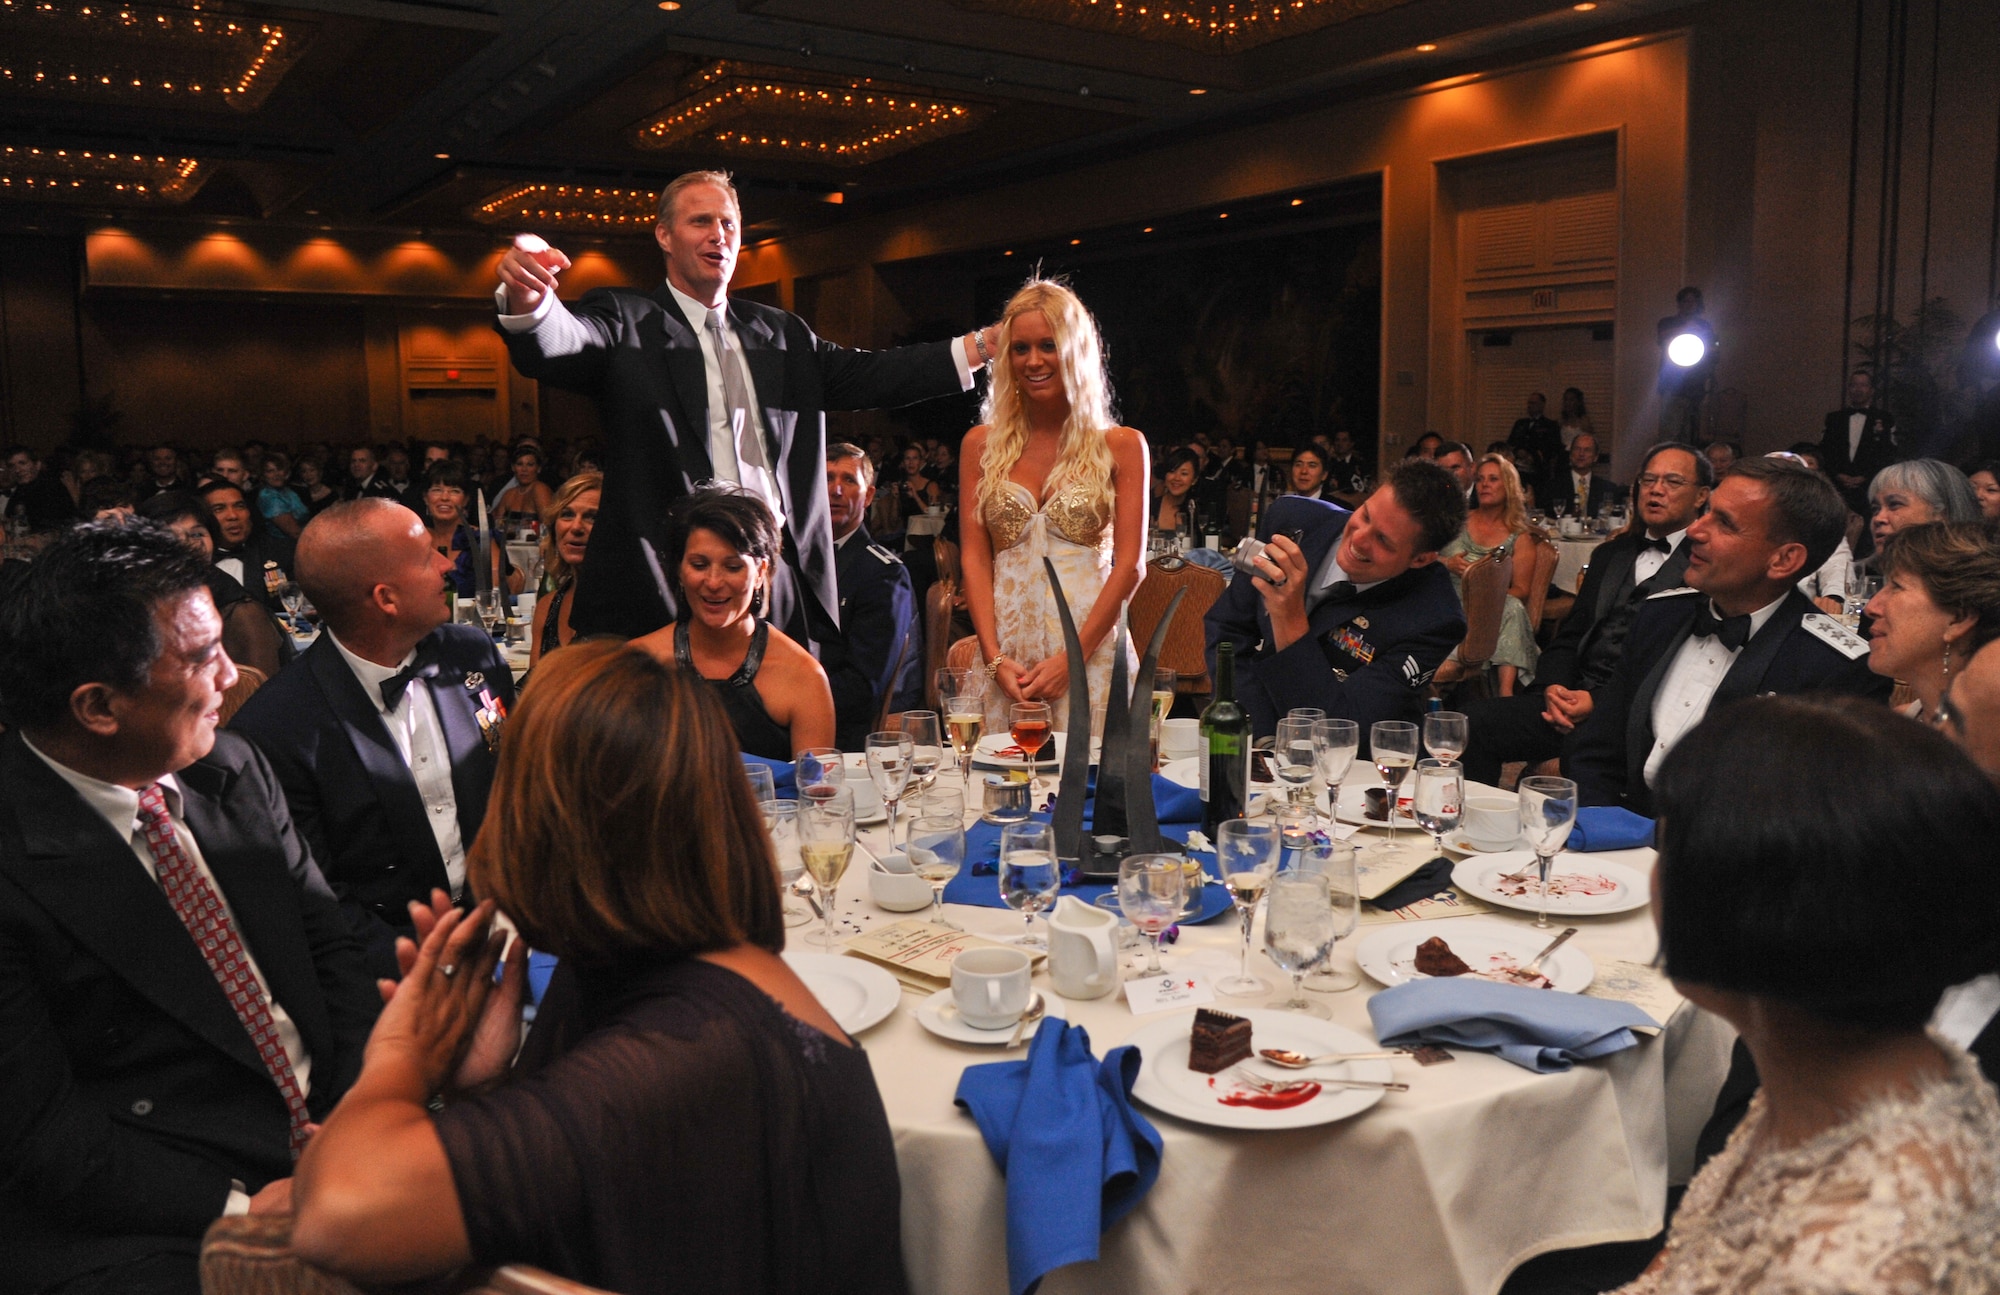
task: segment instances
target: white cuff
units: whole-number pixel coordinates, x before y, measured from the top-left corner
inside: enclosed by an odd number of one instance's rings
[[[951,349],[952,358],[960,379],[961,391],[970,391],[974,384],[974,371],[966,355],[967,335],[962,335],[954,340]]]
[[[248,1213],[251,1198],[246,1192],[240,1182],[232,1180],[232,1188],[226,1200],[222,1217],[244,1216]]]
[[[501,284],[496,290],[494,299],[500,327],[508,332],[522,332],[533,331],[552,309],[555,298],[554,292],[544,292],[540,301],[534,309],[524,314],[508,314],[507,287]]]

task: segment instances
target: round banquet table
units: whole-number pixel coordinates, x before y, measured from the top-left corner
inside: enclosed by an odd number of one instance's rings
[[[1585,536],[1558,538],[1554,540],[1558,553],[1558,561],[1550,583],[1560,591],[1576,592],[1582,574],[1596,548],[1604,542],[1605,536],[1589,535]]]
[[[1158,1181],[1136,1210],[1102,1236],[1100,1259],[1051,1272],[1040,1289],[1050,1295],[1072,1292],[1392,1292],[1397,1295],[1493,1293],[1519,1262],[1550,1249],[1649,1237],[1661,1227],[1666,1186],[1690,1175],[1694,1144],[1726,1072],[1734,1033],[1720,1020],[1682,1001],[1657,1038],[1560,1074],[1537,1074],[1490,1055],[1459,1050],[1450,1064],[1394,1063],[1396,1077],[1412,1087],[1343,1122],[1288,1131],[1233,1131],[1183,1121],[1138,1104],[1166,1144]],[[1027,1053],[938,1039],[915,1019],[923,994],[906,988],[898,1011],[858,1037],[868,1053],[895,1139],[901,1179],[903,1246],[913,1292],[1006,1295],[1004,1181],[972,1119],[952,1102],[962,1069]],[[1644,909],[1616,916],[1551,919],[1581,928],[1572,941],[1595,960],[1651,961],[1657,946],[1651,916]],[[1039,967],[1034,980],[1055,1015],[1085,1027],[1098,1057],[1159,1016],[1135,1017],[1120,994],[1088,1001],[1060,999]],[[1200,927],[1183,927],[1166,965],[1200,966],[1216,978],[1236,968],[1240,924],[1228,914]],[[839,894],[839,912],[865,930],[914,916],[880,910],[867,897],[864,865],[858,858]],[[1020,933],[1023,919],[1012,910],[953,904],[947,915],[970,932],[1003,939]],[[1374,1039],[1366,1002],[1379,987],[1363,973],[1358,989],[1314,996],[1330,1004],[1335,1022]],[[1265,999],[1216,996],[1218,1009],[1271,1007],[1285,978],[1262,953],[1259,915],[1251,967],[1274,988]],[[1353,943],[1374,928],[1365,924],[1339,945],[1337,964],[1355,971]],[[1600,856],[1650,869],[1654,852],[1638,848]],[[879,854],[889,843],[880,825],[860,830],[861,843]],[[1498,908],[1487,919],[1532,926],[1532,915]],[[789,931],[792,950],[820,952],[802,939],[818,922]],[[1364,847],[1381,834],[1366,828],[1353,842]],[[1349,786],[1375,782],[1358,767]],[[1135,950],[1124,957],[1128,975],[1140,962]]]

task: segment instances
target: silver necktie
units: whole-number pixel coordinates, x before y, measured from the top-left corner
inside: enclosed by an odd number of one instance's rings
[[[733,344],[721,308],[708,311],[706,325],[711,333],[720,369],[724,396],[724,420],[741,467],[753,469],[755,473],[738,471],[745,485],[764,495],[768,487],[760,474],[768,474],[768,463],[753,413],[754,395],[743,357]]]

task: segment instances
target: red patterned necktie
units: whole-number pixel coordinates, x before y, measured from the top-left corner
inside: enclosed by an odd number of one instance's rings
[[[309,1117],[305,1099],[280,1039],[266,996],[252,972],[243,943],[214,886],[200,871],[181,844],[169,814],[162,788],[156,783],[139,792],[140,828],[157,869],[158,879],[172,907],[195,942],[288,1106],[292,1155],[295,1160],[304,1144]]]

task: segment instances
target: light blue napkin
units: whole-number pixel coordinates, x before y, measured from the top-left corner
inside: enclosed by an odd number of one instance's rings
[[[1655,821],[1618,806],[1579,807],[1566,847],[1571,852],[1592,852],[1653,846]]]
[[[740,753],[742,762],[747,766],[756,765],[766,767],[772,772],[775,791],[779,799],[796,799],[796,780],[795,767],[792,763],[775,760],[747,753]]]
[[[1380,991],[1367,1004],[1378,1038],[1385,1047],[1430,1044],[1495,1053],[1514,1064],[1543,1073],[1566,1071],[1577,1061],[1599,1058],[1638,1044],[1633,1026],[1657,1031],[1659,1023],[1630,1003],[1463,977],[1437,977],[1411,981]]]
[[[1129,1094],[1141,1068],[1140,1052],[1129,1046],[1112,1049],[1101,1063],[1092,1055],[1086,1030],[1049,1016],[1038,1029],[1026,1060],[970,1066],[963,1072],[954,1098],[977,1122],[988,1148],[1006,1178],[1006,1228],[1010,1295],[1027,1295],[1053,1269],[1098,1258],[1100,1234],[1130,1211],[1157,1180],[1163,1146],[1158,1132],[1132,1106]]]

